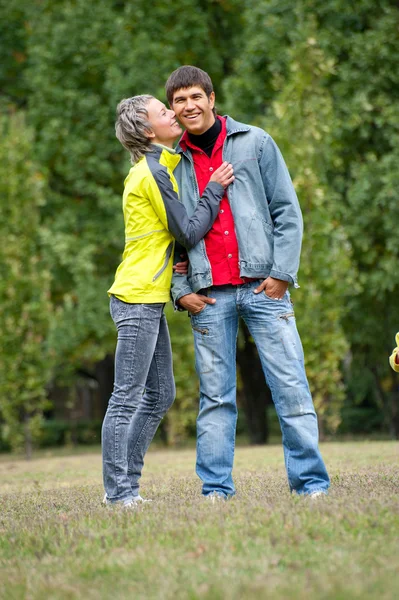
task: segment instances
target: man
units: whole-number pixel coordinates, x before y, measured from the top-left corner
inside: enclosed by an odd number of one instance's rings
[[[167,98],[179,121],[186,129],[176,150],[181,154],[181,160],[175,172],[182,200],[189,215],[193,212],[202,192],[214,170],[225,160],[233,164],[235,179],[221,201],[219,215],[206,237],[189,252],[189,275],[173,274],[172,293],[176,304],[190,313],[195,345],[196,367],[200,380],[200,405],[197,423],[197,472],[203,483],[203,495],[225,499],[236,494],[232,476],[237,413],[236,400],[236,345],[239,317],[243,318],[255,342],[281,425],[286,468],[291,491],[314,496],[327,493],[329,478],[318,448],[318,431],[317,420],[305,372],[302,346],[297,330],[287,285],[296,287],[302,236],[302,219],[299,204],[286,165],[273,139],[263,130],[216,115],[213,86],[209,75],[196,67],[183,66],[172,73],[166,84]]]

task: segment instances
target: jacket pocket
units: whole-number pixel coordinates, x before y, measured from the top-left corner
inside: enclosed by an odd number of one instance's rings
[[[273,264],[274,238],[273,227],[257,213],[254,213],[251,218],[249,225],[247,234],[246,251],[247,255],[251,258],[249,262],[267,265]]]
[[[174,244],[172,240],[168,246],[166,251],[165,258],[164,262],[161,268],[154,276],[152,280],[154,282],[160,277],[167,267],[172,253]]]

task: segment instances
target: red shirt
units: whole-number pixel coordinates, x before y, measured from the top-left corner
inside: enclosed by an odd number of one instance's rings
[[[226,191],[220,203],[219,213],[211,229],[204,239],[208,258],[211,266],[213,285],[231,284],[236,285],[243,284],[248,278],[240,278],[238,241],[235,232],[234,220],[227,196]],[[226,138],[226,127],[225,118],[217,117],[222,122],[222,129],[217,139],[210,158],[204,151],[192,144],[188,136],[187,130],[183,135],[180,144],[184,150],[189,147],[192,153],[194,165],[200,196],[202,196],[212,174],[223,163],[223,145]]]

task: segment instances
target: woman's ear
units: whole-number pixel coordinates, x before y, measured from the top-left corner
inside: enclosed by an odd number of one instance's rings
[[[152,130],[146,129],[146,136],[151,139],[154,138],[155,138],[155,134]]]

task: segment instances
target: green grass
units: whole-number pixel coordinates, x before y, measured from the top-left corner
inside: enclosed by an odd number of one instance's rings
[[[327,498],[316,500],[290,496],[287,487],[281,446],[237,448],[235,474],[238,495],[229,502],[212,505],[200,497],[200,484],[194,473],[195,452],[191,449],[178,451],[153,451],[148,454],[141,492],[154,500],[135,511],[102,507],[101,462],[99,453],[42,455],[29,463],[4,456],[0,458],[0,477],[2,493],[0,500],[0,598],[37,600],[50,599],[210,599],[338,599],[389,599],[399,597],[399,493],[398,444],[393,442],[323,444],[322,449],[332,480],[331,493]]]

